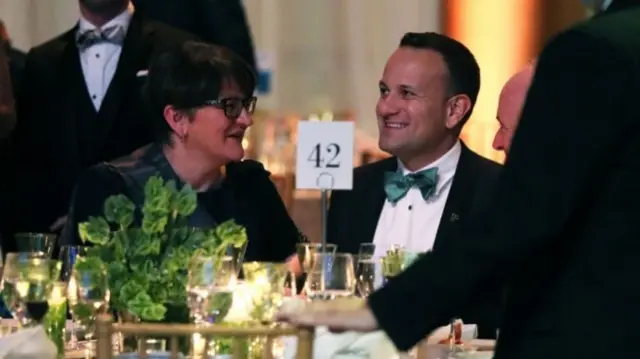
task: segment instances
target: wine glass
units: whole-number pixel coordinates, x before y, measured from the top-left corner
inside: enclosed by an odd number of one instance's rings
[[[376,247],[375,244],[371,243],[361,243],[359,247],[358,256],[358,260],[362,258],[366,259],[370,259],[374,257]]]
[[[84,332],[85,340],[90,341],[93,337],[95,320],[98,315],[107,312],[110,295],[107,271],[105,265],[101,262],[93,258],[88,258],[80,256],[76,256],[75,265],[73,266],[67,292],[70,312],[74,327],[76,326]]]
[[[75,294],[71,293],[77,289],[76,280],[73,275],[73,270],[77,260],[85,256],[86,254],[87,247],[83,246],[65,245],[60,247],[60,259],[62,262],[62,273],[61,275],[64,280],[69,282],[69,292],[68,294],[70,298]],[[73,308],[70,307],[72,321],[71,332],[71,340],[70,347],[73,349],[77,349],[77,344],[78,340],[77,335],[77,328],[87,328],[80,323],[79,323],[73,314]]]
[[[15,234],[15,238],[17,246],[18,252],[40,252],[45,253],[48,258],[52,257],[53,252],[57,238],[56,234],[27,232],[25,233],[19,233]]]
[[[196,324],[214,323],[223,320],[231,308],[233,300],[233,287],[235,284],[237,276],[237,271],[234,258],[230,256],[218,257],[196,256],[189,262],[187,285],[186,285],[188,301],[191,316]]]
[[[46,253],[40,252],[16,252],[14,253],[7,253],[4,263],[2,286],[2,294],[5,305],[11,314],[13,318],[17,320],[22,325],[26,325],[29,321],[26,315],[26,309],[23,302],[19,298],[16,285],[19,281],[20,273],[19,263],[27,262],[32,259],[47,259]]]
[[[35,324],[41,324],[49,309],[49,303],[50,297],[55,288],[59,288],[64,282],[60,281],[61,266],[61,262],[57,260],[37,258],[29,258],[16,261],[16,274],[14,285],[15,291],[18,300],[25,309],[23,325],[28,326]]]
[[[352,255],[347,253],[314,253],[313,268],[309,271],[306,284],[307,293],[310,300],[331,300],[340,297],[346,297],[351,296],[355,293],[356,282]]]

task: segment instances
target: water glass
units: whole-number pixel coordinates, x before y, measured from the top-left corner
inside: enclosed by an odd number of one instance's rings
[[[298,243],[296,246],[297,257],[302,268],[305,273],[308,273],[313,266],[314,253],[324,253],[335,254],[337,249],[337,245],[329,243],[325,244],[319,243],[304,242],[306,243]]]
[[[310,300],[330,300],[335,298],[352,296],[355,292],[356,282],[353,259],[352,255],[347,253],[314,253],[313,268],[309,271],[306,284],[307,294]]]
[[[93,336],[96,317],[100,314],[107,312],[110,298],[110,292],[108,284],[108,277],[106,268],[103,263],[78,257],[76,263],[73,267],[71,277],[69,281],[67,293],[70,311],[74,329],[81,329],[84,333],[85,339],[91,340]]]
[[[237,277],[237,270],[234,258],[230,256],[226,256],[222,258],[217,257],[195,256],[189,263],[187,283],[186,285],[188,302],[191,316],[196,324],[212,323],[222,321],[226,316],[231,308],[233,300],[233,290]]]

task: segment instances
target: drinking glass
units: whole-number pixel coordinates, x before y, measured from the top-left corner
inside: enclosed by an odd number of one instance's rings
[[[366,259],[370,259],[373,258],[375,251],[376,246],[372,243],[361,243],[359,247],[358,258],[357,257],[358,260],[362,258]]]
[[[191,316],[196,324],[215,323],[223,320],[230,310],[233,300],[233,287],[235,284],[237,276],[237,271],[234,258],[230,256],[216,257],[196,256],[189,262],[187,285],[186,284],[188,303]]]
[[[29,321],[26,315],[25,303],[20,300],[16,286],[20,278],[20,262],[23,265],[33,259],[47,259],[46,253],[42,252],[16,252],[7,254],[4,263],[2,286],[2,292],[3,300],[7,309],[11,314],[13,318],[17,320],[22,325],[26,325]]]
[[[83,332],[86,340],[91,340],[93,336],[96,317],[100,314],[107,312],[110,295],[107,271],[104,264],[91,258],[86,258],[78,256],[72,270],[67,292],[70,312],[74,327],[80,328]]]
[[[351,296],[355,293],[356,281],[354,271],[353,255],[346,253],[314,253],[313,268],[308,273],[306,285],[307,294],[310,300],[331,300],[340,297],[346,297]]]
[[[16,270],[17,274],[14,278],[15,291],[18,300],[25,309],[22,325],[28,326],[35,324],[41,324],[49,309],[49,300],[54,289],[65,283],[60,280],[61,266],[61,262],[57,260],[34,258],[16,261]]]
[[[43,252],[51,259],[57,238],[56,234],[27,232],[28,233],[17,233],[15,236],[18,252]]]
[[[308,273],[311,268],[313,268],[313,259],[315,253],[324,253],[335,254],[338,247],[334,244],[328,243],[327,244],[306,242],[304,243],[298,243],[296,246],[297,257],[302,268],[305,273]]]
[[[63,245],[60,249],[60,259],[62,262],[62,271],[61,276],[63,280],[69,282],[69,289],[71,293],[77,289],[76,280],[73,276],[73,269],[78,259],[83,258],[86,254],[87,246]],[[70,336],[71,338],[70,347],[73,349],[77,349],[77,344],[78,340],[77,333],[78,328],[86,328],[83,324],[78,322],[77,318],[74,318],[72,308],[70,308],[72,316],[72,323]],[[76,294],[69,293],[69,298]]]
[[[272,321],[276,311],[277,311],[282,303],[285,289],[285,282],[289,271],[286,263],[260,262],[250,262],[243,265],[243,271],[245,275],[246,284],[250,287],[251,304],[252,304],[250,315],[252,319],[263,323]]]

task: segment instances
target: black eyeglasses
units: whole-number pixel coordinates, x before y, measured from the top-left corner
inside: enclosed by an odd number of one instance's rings
[[[208,105],[217,107],[223,109],[225,116],[231,119],[237,119],[241,114],[244,108],[248,114],[252,115],[255,110],[257,101],[257,97],[254,96],[246,99],[234,98],[225,98],[218,100],[213,100],[205,101],[203,105]]]

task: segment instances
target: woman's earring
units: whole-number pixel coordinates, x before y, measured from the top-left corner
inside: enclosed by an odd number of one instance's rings
[[[188,137],[188,133],[186,132],[184,133],[180,136],[180,138],[181,142],[185,143],[186,142]]]

